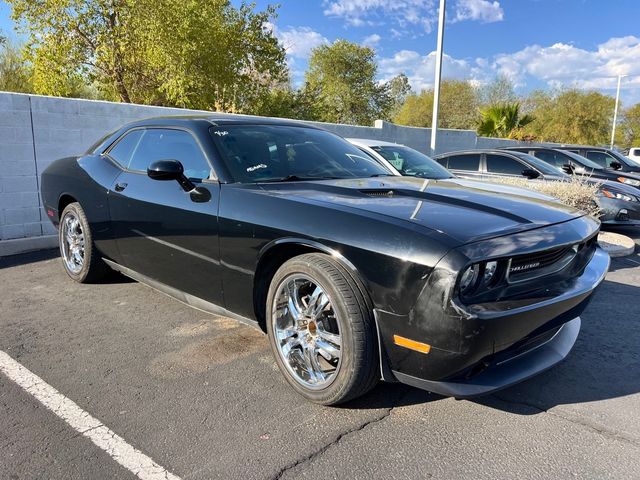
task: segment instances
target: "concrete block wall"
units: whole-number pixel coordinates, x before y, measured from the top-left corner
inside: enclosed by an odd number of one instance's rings
[[[41,205],[39,193],[39,175],[54,159],[80,154],[101,137],[128,122],[154,116],[210,112],[77,99],[72,99],[0,92],[0,244],[26,238],[31,239],[56,234]],[[368,127],[312,122],[306,122],[318,126],[345,137],[368,138],[402,143],[429,155],[431,129],[401,126],[382,121],[376,121],[375,126]],[[437,153],[470,148],[487,148],[518,144],[513,141],[501,139],[478,138],[474,131],[452,130],[439,130]],[[7,249],[0,248],[0,255]]]
[[[25,95],[0,95],[0,173],[0,239],[7,239],[42,235],[41,222],[39,206],[39,187],[34,152],[33,134],[31,124],[30,97]]]

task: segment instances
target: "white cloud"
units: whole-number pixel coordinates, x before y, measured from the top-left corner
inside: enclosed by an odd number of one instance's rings
[[[471,20],[480,21],[484,23],[488,23],[502,21],[504,17],[504,12],[499,1],[479,0],[458,0],[458,1],[455,7],[455,14],[454,21],[458,21]]]
[[[569,44],[559,43],[546,47],[535,45],[527,47],[515,53],[497,55],[492,66],[497,72],[507,75],[515,82],[521,84],[530,76],[554,86],[563,85],[576,85],[583,88],[595,88],[599,89],[614,88],[617,75],[632,75],[625,83],[630,86],[636,85],[640,86],[640,38],[628,36],[619,38],[613,38],[602,44],[595,50],[585,50]]]
[[[313,49],[321,45],[330,43],[328,39],[321,34],[308,27],[289,27],[285,30],[279,30],[276,26],[271,24],[270,26],[275,35],[283,46],[286,52],[288,57],[302,59],[307,59]]]
[[[328,39],[321,34],[306,26],[298,27],[288,27],[284,30],[279,29],[275,24],[268,22],[264,22],[263,28],[273,33],[285,50],[286,54],[286,59],[294,85],[302,83],[306,67],[306,63],[313,49],[321,45],[330,43]]]
[[[350,25],[356,26],[384,24],[389,22],[404,27],[411,25],[422,27],[426,32],[430,32],[436,16],[435,0],[324,0],[322,5],[326,6],[323,13],[327,16],[342,18]]]
[[[418,92],[432,87],[434,83],[436,52],[431,52],[423,57],[417,52],[409,50],[401,50],[391,57],[379,59],[379,71],[384,81],[402,73],[406,74],[413,89]],[[483,79],[483,71],[476,62],[463,59],[456,59],[444,53],[443,58],[443,78],[466,79],[480,83]]]
[[[437,20],[438,9],[436,0],[323,0],[324,10],[324,15],[344,19],[348,25],[355,26],[394,24],[405,29],[409,27],[419,27],[426,33],[430,33]],[[498,0],[457,0],[454,5],[455,13],[453,21],[475,20],[486,23],[499,21],[503,20],[504,12]]]
[[[623,100],[627,106],[640,100],[640,38],[633,36],[609,39],[592,50],[582,49],[570,44],[559,43],[548,46],[532,45],[512,53],[503,53],[488,58],[466,59],[457,59],[445,54],[443,58],[443,78],[469,79],[477,83],[486,82],[498,74],[507,75],[518,87],[537,85],[541,82],[550,87],[574,86],[586,89],[608,90],[609,94],[616,87],[617,75],[628,75],[622,82]],[[402,72],[407,75],[414,90],[418,91],[432,87],[435,67],[435,52],[423,55],[411,50],[402,50],[390,57],[382,57],[379,62],[380,77],[387,80]]]
[[[380,35],[374,33],[364,38],[362,42],[362,45],[367,46],[373,48],[377,46],[381,39]]]

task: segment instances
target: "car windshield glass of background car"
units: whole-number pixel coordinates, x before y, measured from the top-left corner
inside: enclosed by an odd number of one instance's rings
[[[549,164],[544,161],[537,158],[531,155],[519,152],[514,152],[515,156],[523,160],[546,176],[566,176],[566,174],[549,165]]]
[[[451,178],[452,176],[447,170],[429,157],[419,152],[412,149],[400,146],[375,146],[371,148],[388,161],[403,175],[423,177],[433,179],[438,179]]]
[[[293,126],[255,125],[243,125],[242,127],[228,126],[212,128],[211,132],[214,140],[231,174],[236,182],[245,183],[286,180],[302,180],[332,178],[359,178],[375,176],[389,176],[390,172],[348,142],[333,134],[317,129]]]
[[[570,151],[563,151],[563,153],[571,158],[586,168],[596,170],[603,170],[604,168],[596,163],[574,152]]]

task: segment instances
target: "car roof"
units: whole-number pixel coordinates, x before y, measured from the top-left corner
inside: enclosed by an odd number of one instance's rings
[[[494,149],[473,149],[452,151],[439,154],[433,158],[438,158],[446,156],[456,155],[463,154],[480,154],[484,153],[507,154],[515,155],[517,153],[521,153],[523,152],[510,151],[500,148]]]
[[[248,115],[228,114],[204,114],[172,115],[152,117],[132,122],[126,125],[127,127],[151,125],[166,125],[177,124],[175,125],[195,124],[205,122],[213,126],[230,125],[267,125],[296,126],[312,128],[319,128],[307,123],[277,118],[268,118]]]
[[[581,149],[579,150],[585,149],[603,151],[614,151],[610,148],[602,146],[580,145],[579,145],[564,144],[554,148],[563,150],[568,149]]]
[[[358,144],[366,146],[404,146],[404,145],[397,143],[379,140],[372,139],[356,138],[346,138],[347,141]]]
[[[514,146],[510,147],[505,147],[501,150],[518,151],[541,150],[558,150],[560,149],[556,146]]]

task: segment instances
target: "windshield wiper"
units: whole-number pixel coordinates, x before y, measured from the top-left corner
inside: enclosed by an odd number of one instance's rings
[[[393,176],[398,176],[390,173],[381,173],[379,174],[373,174],[368,177],[371,178],[378,177]]]
[[[296,175],[289,175],[284,177],[278,178],[274,178],[258,180],[256,183],[267,183],[265,182],[274,183],[280,182],[299,181],[325,180],[333,179],[337,179],[341,177],[328,177],[330,176],[322,177],[304,177]]]

